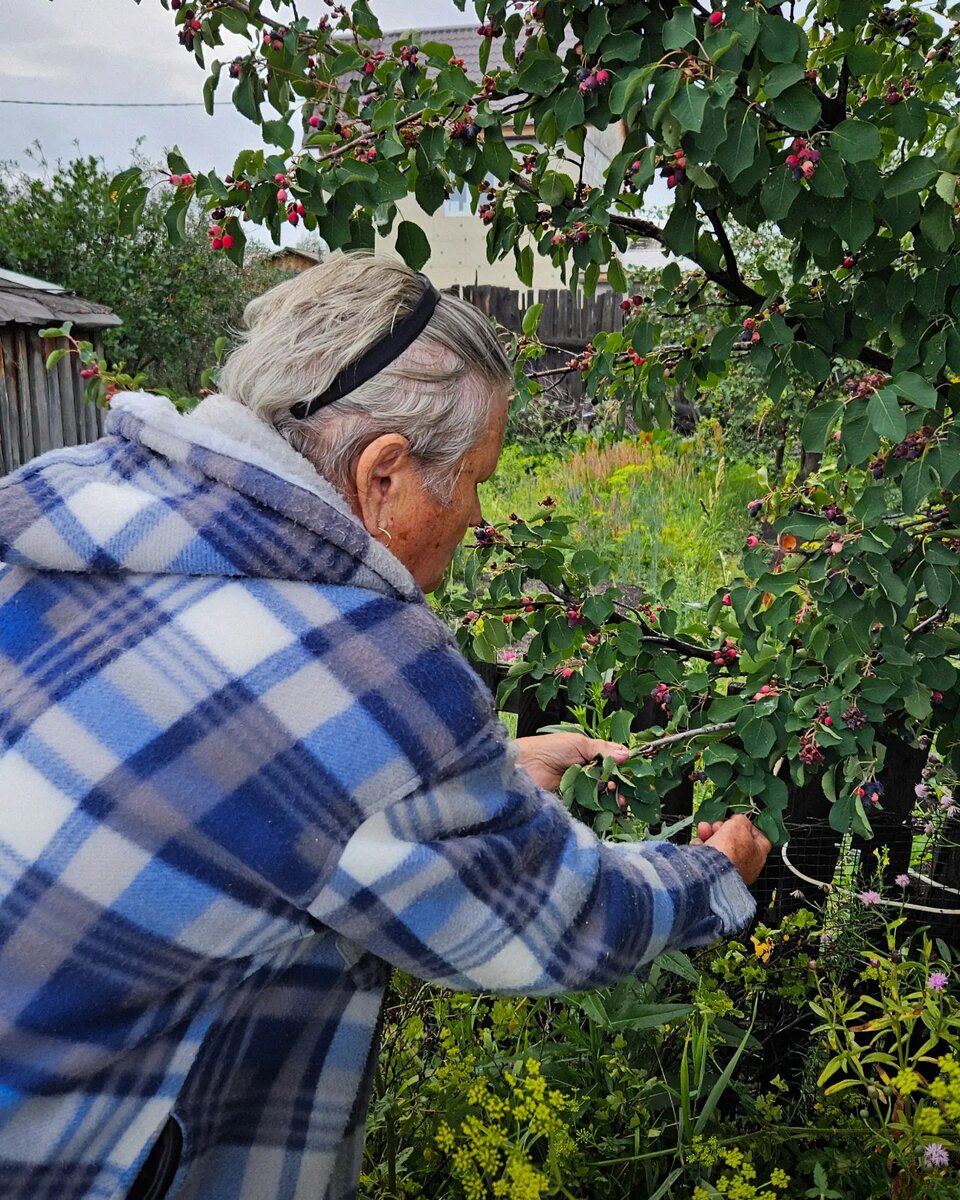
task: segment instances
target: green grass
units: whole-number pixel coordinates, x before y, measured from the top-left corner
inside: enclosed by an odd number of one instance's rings
[[[708,426],[698,438],[682,439],[662,431],[606,444],[587,440],[568,453],[532,452],[513,444],[505,448],[496,476],[480,490],[486,520],[499,523],[507,520],[510,513],[533,514],[548,494],[557,500],[557,511],[574,516],[573,537],[606,558],[619,585],[636,585],[656,595],[669,578],[677,580],[676,601],[695,602],[706,598],[732,575],[750,522],[745,505],[761,491],[754,466],[727,463]]]

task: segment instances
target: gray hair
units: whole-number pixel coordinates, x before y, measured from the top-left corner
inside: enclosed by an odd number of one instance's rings
[[[422,293],[422,282],[402,263],[366,252],[339,253],[254,299],[245,309],[246,332],[221,369],[220,389],[274,427],[340,491],[348,494],[356,461],[367,445],[382,434],[398,433],[406,437],[426,488],[442,503],[448,503],[463,457],[481,441],[488,426],[491,405],[504,399],[513,386],[513,369],[491,324],[477,308],[454,296],[443,294],[425,330],[393,363],[355,390],[302,421],[291,415],[291,407],[324,391],[338,373],[379,340],[412,308]]]

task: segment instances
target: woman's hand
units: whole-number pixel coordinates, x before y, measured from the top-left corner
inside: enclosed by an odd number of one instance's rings
[[[629,748],[622,744],[591,738],[583,734],[571,732],[540,735],[515,739],[518,750],[518,765],[522,767],[539,787],[553,791],[558,790],[563,773],[572,765],[586,765],[598,757],[612,756],[619,765],[629,757]]]
[[[698,823],[696,834],[698,842],[710,845],[728,857],[748,885],[755,881],[763,867],[772,845],[769,840],[747,817],[738,814],[724,821]]]

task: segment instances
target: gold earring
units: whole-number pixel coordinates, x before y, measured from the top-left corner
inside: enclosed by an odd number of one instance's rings
[[[392,541],[392,534],[387,530],[382,527],[378,527],[378,531],[386,536],[387,540],[386,545],[388,549]]]

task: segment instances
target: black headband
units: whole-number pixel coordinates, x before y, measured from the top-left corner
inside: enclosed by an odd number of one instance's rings
[[[351,392],[380,372],[403,353],[425,329],[440,299],[440,294],[427,277],[419,273],[417,277],[423,282],[423,292],[413,308],[395,324],[386,336],[367,350],[355,361],[347,365],[334,379],[326,390],[311,399],[298,402],[289,410],[296,419],[305,419],[319,409],[332,403]]]

